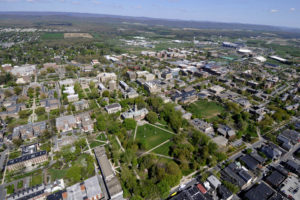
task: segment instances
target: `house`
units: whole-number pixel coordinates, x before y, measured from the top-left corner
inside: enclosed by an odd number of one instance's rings
[[[262,146],[260,150],[268,157],[271,159],[276,160],[280,158],[282,154],[282,152],[278,149],[276,147],[272,147],[269,145],[265,145],[263,146]]]
[[[286,178],[286,176],[285,176],[276,170],[274,170],[270,175],[266,177],[266,182],[275,188],[279,187],[279,186]]]
[[[300,175],[300,165],[299,161],[295,160],[293,160],[289,159],[288,161],[284,162],[284,164],[285,168],[294,173]]]
[[[191,124],[196,128],[202,132],[208,134],[213,134],[214,132],[214,130],[212,124],[210,124],[204,121],[197,118],[192,120],[191,119]]]
[[[74,106],[76,111],[81,111],[89,108],[89,105],[87,100],[84,99],[73,103],[73,107]]]
[[[136,120],[140,120],[145,118],[145,117],[148,113],[149,111],[145,108],[141,108],[143,109],[138,110],[137,106],[135,104],[134,108],[133,108],[128,111],[121,114],[122,118],[126,119],[128,118],[132,118]]]
[[[243,189],[250,185],[253,179],[251,173],[250,175],[248,170],[247,172],[240,164],[241,163],[235,162],[237,163],[231,163],[221,171],[221,174],[224,179],[227,180],[236,185],[242,189]]]
[[[249,155],[245,155],[241,157],[240,160],[240,161],[246,165],[248,169],[252,170],[256,170],[258,168],[259,162]]]
[[[105,106],[105,110],[106,110],[108,114],[116,113],[121,111],[121,109],[122,109],[120,104],[119,103],[116,103],[112,104]]]
[[[229,127],[225,125],[219,125],[219,129],[218,127],[217,132],[221,135],[230,139],[234,137],[235,137],[236,134],[234,130]]]
[[[220,199],[225,200],[231,200],[233,196],[233,195],[224,185],[220,185],[217,190],[218,195]]]
[[[25,167],[30,167],[33,165],[39,164],[44,162],[48,160],[47,152],[45,151],[41,151],[30,154],[27,154],[17,158],[9,160],[7,163],[6,167],[9,171],[21,169]]]
[[[109,199],[115,200],[119,199],[123,199],[123,191],[120,183],[114,172],[111,164],[107,157],[106,152],[104,147],[97,147],[94,149],[96,160],[97,158],[98,165],[99,165],[102,176],[105,186],[106,189],[109,196]]]
[[[210,184],[212,187],[213,185],[213,188],[217,189],[221,184],[221,182],[213,175],[212,175],[208,177],[207,180]]]
[[[56,128],[58,132],[64,132],[74,130],[72,129],[77,127],[77,126],[75,117],[72,115],[67,115],[69,116],[64,116],[57,118],[56,119]]]

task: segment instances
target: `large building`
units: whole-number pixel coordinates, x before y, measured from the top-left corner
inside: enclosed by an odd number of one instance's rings
[[[107,190],[108,196],[109,194],[109,199],[115,200],[119,200],[123,199],[123,191],[120,183],[114,172],[111,164],[107,157],[104,147],[96,147],[94,150],[97,161],[100,167],[101,173]]]
[[[122,110],[120,109],[122,109],[120,104],[118,103],[115,103],[105,106],[105,110],[106,110],[108,114],[116,113],[120,111]]]
[[[75,117],[71,115],[67,115],[69,116],[64,116],[57,118],[56,119],[56,128],[58,132],[64,132],[74,130],[72,129],[77,127],[77,126]]]
[[[29,124],[16,127],[13,130],[12,137],[13,139],[17,139],[22,138],[23,140],[36,138],[37,137],[43,133],[46,129],[46,123],[44,120],[43,122],[29,123]]]
[[[25,167],[30,167],[33,165],[39,164],[44,162],[48,160],[47,152],[45,151],[40,151],[31,154],[27,154],[17,158],[9,160],[7,164],[7,170],[9,170],[9,171],[21,169]]]
[[[129,111],[122,113],[122,118],[127,119],[127,118],[131,118],[136,120],[140,120],[146,118],[144,117],[148,114],[148,110],[145,108],[141,108],[143,109],[138,110],[136,104],[134,108],[129,110]]]
[[[97,176],[94,176],[90,178],[81,183],[77,183],[71,186],[66,188],[66,189],[62,194],[62,198],[65,200],[99,200],[104,198],[104,194],[100,186],[99,181]]]

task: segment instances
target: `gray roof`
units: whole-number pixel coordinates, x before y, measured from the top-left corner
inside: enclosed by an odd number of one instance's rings
[[[106,181],[112,177],[114,176],[114,171],[113,173],[112,167],[108,159],[106,154],[105,149],[104,147],[98,147],[94,149],[95,154],[103,176]]]
[[[86,189],[87,197],[90,198],[91,198],[103,192],[101,191],[103,190],[101,190],[97,176],[94,176],[84,181],[84,184]]]

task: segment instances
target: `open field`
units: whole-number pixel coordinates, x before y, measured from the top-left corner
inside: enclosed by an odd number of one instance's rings
[[[203,118],[208,119],[212,118],[216,116],[224,111],[224,108],[219,104],[215,102],[210,102],[206,100],[200,100],[196,102],[189,105],[187,109],[190,112],[198,118]]]
[[[149,150],[165,141],[169,139],[173,136],[171,133],[167,132],[152,126],[148,124],[144,124],[146,125],[140,126],[138,128],[136,137],[137,141],[139,141],[145,144],[145,150]]]
[[[94,37],[90,34],[88,33],[64,33],[64,38],[90,38],[90,39]]]
[[[45,33],[41,35],[41,39],[46,40],[50,40],[61,39],[65,38],[63,37],[63,33]]]
[[[167,156],[170,156],[170,147],[174,144],[170,141],[168,142],[163,145],[152,151],[152,153],[155,153]]]

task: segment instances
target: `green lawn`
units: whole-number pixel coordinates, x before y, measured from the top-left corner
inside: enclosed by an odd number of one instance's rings
[[[145,149],[148,150],[156,146],[169,139],[174,135],[170,133],[157,128],[152,126],[148,124],[146,124],[142,126],[139,126],[137,131],[136,140],[145,144]]]
[[[189,105],[187,109],[190,112],[198,118],[204,118],[208,119],[212,118],[216,116],[224,111],[224,109],[221,105],[216,102],[210,102],[206,100],[200,100],[196,102]]]
[[[23,188],[23,180],[19,181],[17,184],[17,188],[19,189]]]
[[[62,39],[64,39],[64,34],[62,33],[43,33],[45,34],[41,35],[41,39],[46,40]]]
[[[48,172],[49,172],[51,177],[51,181],[55,181],[55,180],[64,178],[67,171],[66,169],[49,169]]]
[[[152,153],[155,153],[163,155],[170,156],[169,151],[170,151],[170,147],[174,144],[170,141],[168,142],[163,145],[152,151]]]
[[[105,141],[106,141],[106,138],[104,134],[102,133],[98,135],[96,139],[98,140]]]
[[[104,142],[94,141],[90,143],[90,148],[93,148],[101,145],[105,143],[102,143]]]
[[[35,174],[37,175],[33,175],[31,180],[30,185],[32,187],[36,185],[39,185],[43,183],[43,174]]]

